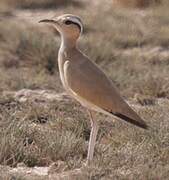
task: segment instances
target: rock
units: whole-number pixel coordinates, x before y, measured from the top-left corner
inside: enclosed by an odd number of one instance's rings
[[[60,161],[59,159],[59,161],[52,163],[49,167],[49,174],[53,174],[57,172],[57,173],[61,173],[67,170],[68,168],[64,161]]]
[[[69,101],[70,99],[66,93],[57,93],[53,91],[47,90],[35,90],[25,89],[21,89],[23,90],[16,91],[12,91],[4,92],[3,95],[8,96],[14,97],[17,101],[21,102],[32,101],[41,103],[46,102],[64,101]]]
[[[36,180],[64,180],[68,179],[72,180],[76,180],[80,179],[81,180],[85,180],[87,179],[86,170],[83,169],[83,168],[66,171],[64,171],[63,164],[65,167],[65,163],[63,161],[59,161],[59,162],[54,163],[49,167],[36,167],[36,166],[32,168],[26,167],[20,167],[12,168],[8,166],[0,166],[0,179],[8,179],[13,180],[18,179],[31,180],[29,179]],[[65,172],[54,172],[50,174],[49,175],[49,171],[51,167],[56,165],[57,163],[58,169],[60,165],[60,168]]]
[[[17,164],[17,168],[22,167],[26,167],[25,163],[22,162]]]

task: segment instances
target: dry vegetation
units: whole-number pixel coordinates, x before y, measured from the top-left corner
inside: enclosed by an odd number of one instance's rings
[[[132,7],[143,8],[149,6],[155,5],[161,3],[161,0],[112,0],[115,5],[118,5],[128,7]]]
[[[62,5],[63,12],[75,12],[83,18],[85,25],[85,32],[79,43],[80,48],[87,54],[105,71],[118,87],[125,98],[129,100],[139,114],[144,118],[151,128],[149,131],[143,131],[119,121],[113,123],[102,121],[105,119],[110,120],[111,119],[102,115],[97,115],[101,125],[99,133],[94,162],[92,166],[84,169],[84,174],[76,177],[78,179],[104,180],[111,179],[168,179],[169,173],[169,83],[169,40],[169,13],[168,9],[169,5],[167,1],[163,1],[162,5],[144,10],[119,9],[109,6],[109,8],[99,5],[95,7],[95,11],[87,6],[80,8],[68,1],[64,1],[68,6]],[[21,101],[12,94],[5,92],[16,91],[26,88],[34,90],[38,89],[47,90],[51,90],[55,92],[62,92],[63,90],[59,79],[57,65],[57,53],[59,45],[59,37],[43,27],[26,21],[19,20],[15,17],[5,17],[6,13],[0,20],[0,91],[1,95],[0,100],[0,164],[15,167],[20,163],[25,163],[27,167],[42,166],[48,166],[54,162],[63,161],[64,166],[63,171],[68,172],[82,166],[86,156],[90,130],[90,126],[86,112],[79,104],[70,99],[64,98],[61,100],[45,101],[32,99]],[[54,8],[53,2],[60,5],[60,1],[47,1],[43,0],[39,1],[26,1],[15,0],[9,9],[7,2],[12,2],[8,0],[0,2],[0,9],[7,10],[12,14],[16,8],[38,8],[51,7],[50,2]],[[10,179],[7,173],[0,173],[0,179]],[[21,176],[16,175],[16,179],[26,179]]]
[[[38,9],[36,8],[40,9],[42,8],[46,9],[53,8],[55,9],[59,7],[64,6],[64,7],[71,4],[72,5],[80,5],[80,3],[78,1],[74,0],[37,0],[39,1],[33,0],[2,0],[1,3],[2,4],[5,6],[16,8],[31,9]]]

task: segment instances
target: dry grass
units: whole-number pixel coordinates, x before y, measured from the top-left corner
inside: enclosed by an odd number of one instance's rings
[[[100,120],[110,118],[99,115],[97,117],[101,122],[101,127],[99,133],[94,162],[90,168],[85,170],[88,179],[167,179],[169,170],[169,143],[169,125],[168,121],[169,115],[169,79],[168,75],[169,69],[169,55],[168,51],[169,23],[168,18],[169,14],[167,1],[166,4],[143,11],[133,11],[126,9],[118,9],[112,8],[106,9],[102,6],[98,6],[95,10],[89,9],[87,13],[82,9],[76,9],[77,14],[84,19],[86,30],[78,45],[105,71],[118,87],[126,98],[131,99],[135,96],[136,109],[141,116],[147,121],[150,126],[150,131],[145,132],[134,127],[126,125],[118,121],[114,123],[104,123]],[[90,127],[85,110],[73,101],[65,102],[57,102],[41,104],[33,102],[19,102],[14,98],[1,95],[0,106],[0,164],[7,165],[14,167],[20,162],[24,162],[27,166],[45,166],[60,160],[64,161],[68,171],[81,166],[86,158]],[[59,80],[57,65],[57,52],[59,45],[59,40],[58,36],[54,39],[54,33],[48,33],[41,27],[26,22],[22,22],[15,19],[8,18],[0,20],[0,92],[14,90],[19,90],[24,88],[35,89],[47,89],[54,90],[58,92],[63,90]],[[66,7],[65,12],[74,12],[75,7]],[[102,13],[106,17],[104,21],[102,19]],[[4,21],[8,25],[4,26]]]
[[[23,162],[28,166],[46,166],[58,160],[64,161],[66,165],[66,170],[70,170],[75,168],[79,168],[85,160],[87,151],[87,143],[89,139],[90,125],[89,127],[88,117],[84,115],[85,111],[77,104],[71,101],[65,101],[49,103],[38,103],[29,101],[22,103],[8,96],[9,97],[2,97],[0,105],[1,114],[0,155],[0,160],[1,164],[13,166],[15,167],[19,162]],[[153,179],[155,178],[164,179],[167,175],[169,159],[168,156],[169,150],[168,146],[169,130],[168,120],[169,114],[169,100],[159,100],[159,104],[137,109],[138,113],[145,119],[146,119],[151,127],[149,131],[145,132],[134,127],[126,125],[120,121],[116,121],[115,123],[102,123],[104,116],[97,116],[98,120],[101,120],[101,126],[96,147],[94,162],[90,168],[85,170],[89,177],[93,179],[102,179],[100,178],[106,179],[114,177],[118,179],[138,177],[138,179]]]
[[[49,1],[43,0],[38,0],[40,1],[32,0],[1,0],[0,4],[2,7],[2,5],[6,7],[7,6],[9,6],[15,8],[32,9],[46,9],[53,8],[53,9],[57,8],[61,6],[66,6],[72,4],[70,5],[75,5],[79,6],[81,4],[76,1],[72,0],[47,0]]]
[[[128,7],[132,7],[143,8],[149,6],[150,6],[161,3],[161,0],[113,0],[113,2],[114,4],[123,6]]]

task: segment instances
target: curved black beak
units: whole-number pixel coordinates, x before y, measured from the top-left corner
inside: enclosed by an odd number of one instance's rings
[[[57,24],[57,21],[50,19],[42,19],[44,20],[40,20],[39,23],[46,23],[53,24]]]

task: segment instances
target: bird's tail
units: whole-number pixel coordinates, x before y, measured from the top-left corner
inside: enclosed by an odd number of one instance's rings
[[[136,114],[137,118],[138,119],[134,119],[120,113],[110,113],[112,114],[127,122],[128,122],[137,126],[144,129],[148,129],[148,127],[146,123],[137,115]]]

